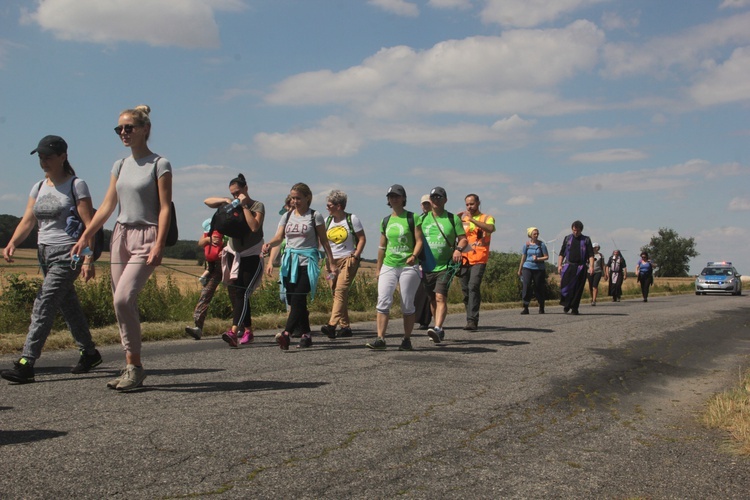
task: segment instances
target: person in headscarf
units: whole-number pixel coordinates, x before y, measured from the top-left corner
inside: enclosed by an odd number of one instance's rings
[[[613,302],[619,302],[622,295],[622,285],[627,277],[627,272],[626,263],[619,250],[615,249],[609,259],[605,268],[605,280],[609,280],[609,288],[608,295],[612,297]]]
[[[522,284],[523,315],[529,314],[529,306],[532,296],[535,295],[539,306],[539,314],[544,314],[546,274],[546,266],[545,262],[549,259],[549,254],[545,243],[539,240],[539,230],[535,227],[528,227],[527,234],[529,238],[522,249],[522,255],[519,267],[518,274],[521,278]]]

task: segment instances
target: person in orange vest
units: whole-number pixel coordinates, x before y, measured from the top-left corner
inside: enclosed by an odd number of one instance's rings
[[[474,331],[478,329],[480,304],[481,300],[480,287],[489,257],[490,249],[491,235],[495,230],[495,218],[480,211],[480,200],[478,195],[472,193],[465,197],[466,210],[458,214],[462,221],[468,242],[464,255],[464,259],[468,266],[460,278],[466,312],[467,323],[463,330]]]

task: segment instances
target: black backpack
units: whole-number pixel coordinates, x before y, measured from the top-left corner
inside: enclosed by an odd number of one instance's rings
[[[251,229],[248,225],[243,212],[243,207],[239,205],[235,207],[230,203],[226,203],[218,207],[211,220],[210,230],[209,234],[216,230],[223,235],[233,238],[242,238],[250,233]]]

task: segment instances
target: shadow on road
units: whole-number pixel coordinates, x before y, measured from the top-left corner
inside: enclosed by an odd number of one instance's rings
[[[13,431],[6,431],[0,430],[0,446],[15,444],[29,443],[63,436],[67,435],[67,432],[56,431],[52,430],[35,430]]]
[[[236,392],[253,392],[272,391],[296,389],[314,389],[328,384],[328,382],[291,382],[275,381],[248,380],[239,382],[217,381],[212,381],[200,383],[167,384],[147,385],[137,392],[158,391],[193,393],[200,393],[223,392],[231,391]]]

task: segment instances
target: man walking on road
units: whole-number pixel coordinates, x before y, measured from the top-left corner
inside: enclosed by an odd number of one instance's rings
[[[444,338],[444,332],[442,326],[447,313],[447,295],[453,275],[449,270],[449,264],[460,265],[463,251],[467,245],[467,241],[461,219],[444,209],[447,199],[447,195],[444,188],[437,186],[430,191],[430,199],[432,203],[432,211],[419,219],[417,225],[421,227],[426,243],[425,254],[429,253],[435,265],[432,269],[425,268],[424,284],[434,310],[435,326],[426,332],[433,342],[440,343]],[[430,256],[426,256],[425,261],[430,262]]]
[[[495,222],[494,218],[480,211],[480,200],[478,194],[470,194],[465,197],[466,210],[458,214],[462,221],[468,244],[465,256],[469,265],[460,278],[466,312],[466,325],[463,330],[474,331],[478,329],[479,312],[481,300],[480,287],[489,257],[491,236],[495,229]]]

